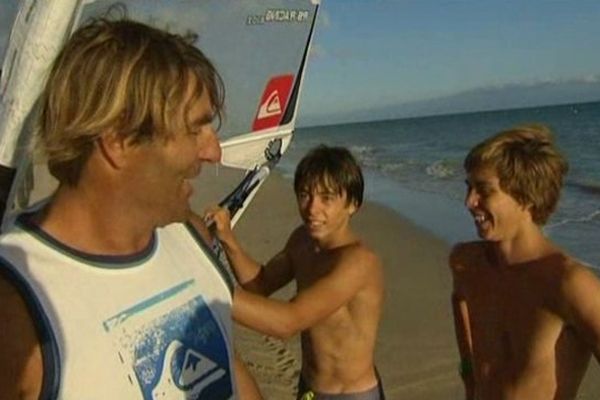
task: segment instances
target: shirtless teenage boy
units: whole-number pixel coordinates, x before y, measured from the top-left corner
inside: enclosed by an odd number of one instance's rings
[[[600,362],[600,283],[590,270],[568,255],[545,237],[541,227],[545,223],[557,204],[567,164],[554,146],[550,131],[545,126],[518,127],[489,138],[472,149],[464,161],[467,178],[466,206],[472,215],[481,241],[457,244],[451,253],[450,264],[454,281],[452,300],[458,346],[461,357],[461,372],[465,385],[467,399],[574,399],[592,354]]]
[[[262,266],[245,253],[231,231],[227,211],[213,210],[206,215],[216,221],[218,235],[241,285],[234,294],[234,319],[247,326],[263,333],[284,338],[302,332],[302,367],[298,398],[311,393],[318,399],[325,395],[333,395],[335,399],[383,399],[381,386],[372,360],[383,299],[383,276],[379,259],[357,236],[350,227],[350,218],[361,206],[363,195],[363,180],[360,168],[350,153],[344,148],[319,146],[306,155],[296,169],[294,185],[300,215],[304,223],[293,231],[283,250]],[[297,282],[298,294],[288,302],[277,301],[266,297],[292,280]]]

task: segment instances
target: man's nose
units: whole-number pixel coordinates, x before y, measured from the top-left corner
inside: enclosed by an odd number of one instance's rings
[[[215,130],[211,126],[210,131],[207,140],[201,145],[200,152],[200,158],[204,161],[215,163],[220,162],[222,153],[219,141]]]

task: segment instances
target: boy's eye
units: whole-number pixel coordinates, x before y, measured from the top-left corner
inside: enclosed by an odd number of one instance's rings
[[[483,196],[488,196],[492,194],[494,189],[488,186],[483,186],[481,187],[480,187],[476,190]]]
[[[331,194],[325,194],[321,196],[324,202],[330,202],[334,200],[335,199],[335,195]]]
[[[472,184],[467,180],[465,180],[466,189],[467,193],[470,193],[471,191],[475,191],[478,195],[483,197],[487,197],[494,193],[494,188],[488,184],[474,182],[476,183]]]

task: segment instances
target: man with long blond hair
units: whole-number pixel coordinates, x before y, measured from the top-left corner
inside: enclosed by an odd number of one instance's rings
[[[207,229],[190,208],[191,180],[199,174],[202,163],[219,161],[221,152],[212,122],[221,115],[224,94],[222,80],[210,61],[187,39],[133,21],[97,19],[79,29],[71,36],[52,66],[41,100],[38,138],[51,174],[60,182],[55,194],[17,217],[0,242],[0,398],[127,399],[258,398],[256,386],[234,354],[232,346],[231,317],[232,287],[219,263],[206,256]]]
[[[543,233],[542,228],[557,205],[567,164],[556,148],[550,130],[543,126],[532,125],[515,128],[498,134],[473,147],[463,164],[467,174],[466,206],[473,217],[476,229],[481,241],[457,244],[449,257],[454,284],[452,300],[458,346],[461,357],[460,370],[465,386],[467,399],[574,399],[592,354],[600,363],[600,283],[591,271],[551,242]]]

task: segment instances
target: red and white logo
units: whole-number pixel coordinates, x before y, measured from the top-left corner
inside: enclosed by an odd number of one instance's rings
[[[263,92],[252,128],[253,132],[277,126],[280,124],[288,103],[294,80],[294,75],[289,74],[274,77],[269,80]]]

